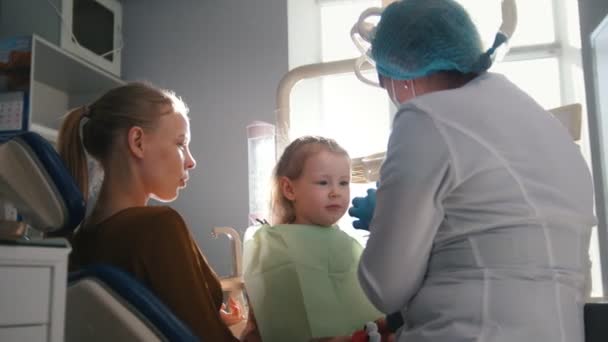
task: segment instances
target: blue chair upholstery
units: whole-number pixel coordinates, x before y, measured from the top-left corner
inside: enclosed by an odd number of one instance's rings
[[[80,340],[97,341],[117,340],[117,336],[130,336],[125,340],[148,340],[169,341],[195,341],[199,340],[155,295],[131,275],[109,265],[95,265],[70,274],[67,295],[65,334],[67,342]],[[24,221],[35,229],[45,232],[72,232],[81,222],[85,213],[85,203],[78,188],[62,160],[50,143],[36,133],[26,132],[10,136],[0,136],[0,198],[14,205]],[[100,307],[106,305],[106,299],[115,306],[105,311]],[[105,313],[103,324],[96,324],[95,320],[101,316]],[[95,307],[86,307],[87,303],[95,303]],[[86,296],[97,296],[90,301]],[[79,318],[71,322],[70,317]],[[80,286],[85,283],[91,286]],[[72,294],[80,296],[76,298]]]

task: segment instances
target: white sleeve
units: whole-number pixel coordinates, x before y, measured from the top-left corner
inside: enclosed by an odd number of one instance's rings
[[[429,256],[435,235],[444,215],[442,201],[454,182],[454,170],[449,148],[444,138],[431,117],[412,106],[400,110],[395,119],[387,150],[386,159],[380,170],[380,183],[377,193],[377,202],[373,218],[370,225],[370,236],[359,265],[359,278],[361,286],[372,303],[383,313],[392,313],[405,308],[418,289],[425,275]]]

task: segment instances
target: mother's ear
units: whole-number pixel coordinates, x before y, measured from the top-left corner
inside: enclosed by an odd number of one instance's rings
[[[296,197],[295,192],[295,191],[292,180],[287,177],[284,176],[279,179],[279,184],[282,195],[290,201],[294,201]]]
[[[135,156],[139,158],[143,158],[144,154],[144,132],[142,128],[138,126],[133,126],[128,130],[127,135],[128,145],[130,153]]]

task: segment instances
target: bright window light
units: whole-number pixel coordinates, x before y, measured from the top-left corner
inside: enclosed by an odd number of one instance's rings
[[[386,148],[390,125],[389,120],[389,103],[383,89],[371,87],[357,80],[353,74],[347,74],[323,77],[311,80],[305,80],[298,83],[292,92],[291,99],[291,118],[290,138],[294,139],[305,134],[317,134],[333,138],[348,151],[352,158],[359,157],[384,151]],[[309,104],[311,96],[318,96],[320,105]],[[319,91],[311,94],[310,89],[316,87]],[[313,105],[315,111],[311,111]]]
[[[566,27],[567,31],[567,43],[572,47],[579,49],[581,49],[581,43],[579,19],[578,2],[577,0],[565,0],[565,10],[567,23]]]
[[[540,44],[547,44],[555,42],[556,38],[554,21],[553,0],[525,0],[521,1],[517,1],[518,13],[518,20],[517,27],[511,40],[511,46],[524,46]]]
[[[498,30],[502,21],[502,17],[501,6],[502,0],[485,0],[481,1],[477,0],[457,0],[467,11],[472,20],[476,26],[479,32],[485,49],[490,48],[494,42]]]
[[[323,62],[339,60],[359,57],[360,53],[354,45],[350,37],[350,32],[352,27],[364,10],[370,7],[381,7],[381,1],[367,1],[338,1],[330,2],[321,5],[320,9],[321,13],[321,57]]]

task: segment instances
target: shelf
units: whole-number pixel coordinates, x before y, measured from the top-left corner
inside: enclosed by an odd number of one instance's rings
[[[89,104],[108,90],[125,84],[124,81],[109,73],[36,35],[32,36],[32,55],[29,94],[29,129],[40,134],[45,138],[53,143],[57,143],[57,133],[65,114],[69,109],[84,105]]]
[[[40,82],[59,90],[69,93],[80,93],[103,92],[111,88],[122,85],[126,82],[110,74],[58,47],[38,36],[34,35],[32,45],[33,56],[32,75],[33,80]]]

